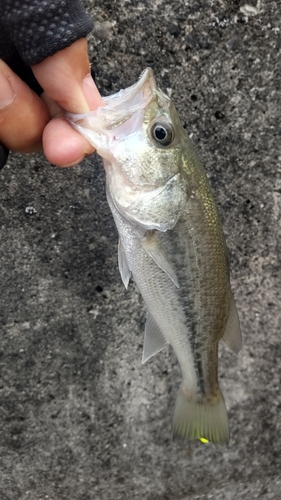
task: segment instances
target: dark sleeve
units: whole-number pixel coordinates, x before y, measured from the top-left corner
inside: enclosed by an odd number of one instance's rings
[[[93,26],[92,21],[86,13],[80,0],[0,0],[1,12],[1,23],[10,37],[22,60],[29,65],[33,65],[42,61],[47,57],[69,46],[75,41],[87,35],[91,30]]]
[[[8,149],[0,143],[0,171],[3,168],[7,160],[9,153]]]

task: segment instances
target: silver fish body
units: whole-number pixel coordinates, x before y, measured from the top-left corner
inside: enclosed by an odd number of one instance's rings
[[[147,314],[143,355],[143,362],[161,350],[167,343],[172,346],[179,362],[183,379],[177,398],[173,421],[173,436],[225,444],[229,441],[229,425],[224,401],[218,382],[218,343],[222,337],[235,352],[239,351],[241,344],[239,322],[230,286],[227,251],[220,221],[207,178],[191,142],[181,124],[173,103],[156,85],[151,68],[147,69],[136,84],[131,87],[105,99],[105,106],[87,115],[70,115],[69,120],[95,147],[104,160],[107,197],[120,237],[118,255],[120,273],[126,288],[132,275],[146,304]]]

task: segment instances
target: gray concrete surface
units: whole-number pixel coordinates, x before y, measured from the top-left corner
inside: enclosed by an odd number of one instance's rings
[[[280,239],[281,176],[280,121],[280,1],[250,0],[137,1],[88,0],[87,5],[99,23],[90,38],[91,57],[98,74],[97,80],[103,94],[108,94],[134,83],[146,65],[151,65],[162,90],[171,89],[173,99],[206,167],[220,211],[229,247],[233,285],[242,324],[244,346],[238,358],[222,345],[220,351],[220,378],[230,416],[231,441],[228,447],[171,442],[171,421],[176,393],[180,382],[179,368],[173,352],[168,348],[142,367],[141,356],[145,315],[142,300],[133,284],[125,292],[117,269],[117,234],[105,199],[103,170],[99,159],[94,157],[71,169],[61,170],[48,164],[42,155],[24,156],[13,154],[0,176],[0,258],[1,335],[0,356],[0,500],[98,500],[277,499],[281,498],[281,452]]]

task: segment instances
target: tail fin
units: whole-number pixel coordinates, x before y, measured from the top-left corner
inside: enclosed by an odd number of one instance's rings
[[[172,426],[173,432],[173,437],[187,440],[198,439],[205,443],[209,441],[218,444],[228,444],[229,440],[229,430],[228,419],[224,399],[220,389],[216,399],[210,400],[205,397],[198,401],[192,398],[190,394],[186,396],[186,392],[182,385],[177,396],[176,404],[174,413]]]

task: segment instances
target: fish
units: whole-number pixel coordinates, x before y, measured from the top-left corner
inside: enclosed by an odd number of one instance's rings
[[[177,396],[172,422],[172,436],[185,440],[199,440],[204,443],[228,444],[229,440],[229,425],[225,401],[218,382],[218,346],[221,339],[237,354],[240,350],[242,342],[238,315],[231,288],[227,249],[220,219],[207,176],[191,141],[181,122],[172,100],[157,86],[152,69],[147,67],[136,84],[104,98],[104,106],[84,115],[68,114],[67,119],[94,147],[103,160],[106,176],[106,189],[107,199],[119,234],[118,253],[118,263],[122,281],[127,289],[132,276],[144,300],[147,312],[142,360],[143,364],[168,344],[172,346],[180,366],[182,380]]]

